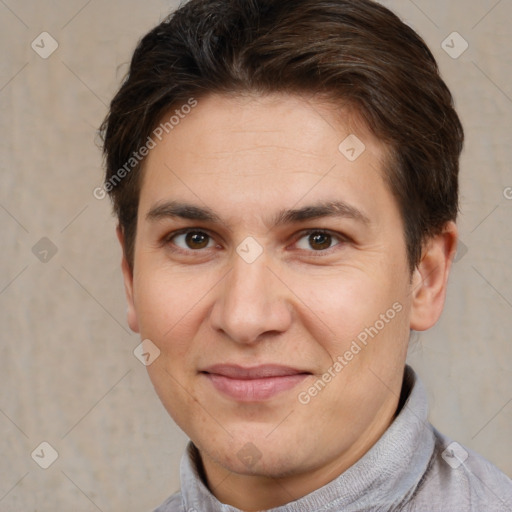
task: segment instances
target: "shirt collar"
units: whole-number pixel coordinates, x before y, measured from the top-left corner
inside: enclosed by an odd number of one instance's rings
[[[434,449],[434,436],[432,428],[427,419],[428,409],[425,389],[413,369],[406,365],[402,388],[402,406],[394,421],[377,442],[362,458],[338,477],[323,487],[297,500],[272,510],[272,512],[334,511],[343,510],[348,512],[352,511],[388,509],[408,500],[413,493],[426,470]],[[200,454],[191,441],[182,459],[180,469],[181,489],[185,510],[207,510],[213,512],[241,512],[237,508],[220,503],[204,484],[200,475],[201,469]]]

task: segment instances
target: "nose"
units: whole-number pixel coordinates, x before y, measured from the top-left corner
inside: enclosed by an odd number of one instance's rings
[[[288,290],[268,266],[268,261],[263,255],[254,262],[248,263],[234,253],[234,262],[231,270],[223,281],[223,285],[217,290],[217,297],[211,313],[211,320],[212,326],[216,331],[221,332],[237,343],[244,344],[253,344],[265,338],[283,333],[290,327],[292,319],[292,304],[287,297]]]

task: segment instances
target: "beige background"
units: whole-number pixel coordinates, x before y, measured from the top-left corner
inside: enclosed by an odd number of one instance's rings
[[[165,16],[176,3],[170,1],[0,0],[0,105],[1,119],[0,226],[3,241],[0,259],[0,316],[3,334],[0,346],[0,511],[149,511],[178,487],[178,464],[186,439],[163,410],[140,363],[131,353],[140,341],[127,328],[117,245],[109,202],[95,199],[91,191],[101,183],[101,159],[94,136],[139,37]],[[512,84],[512,3],[508,0],[400,0],[385,2],[423,35],[435,54],[455,98],[468,135],[461,173],[462,214],[459,222],[466,251],[454,267],[445,314],[434,330],[417,337],[409,358],[428,387],[432,422],[444,433],[484,455],[512,477],[512,273],[511,269],[512,237],[512,185]],[[41,441],[48,441],[60,454],[50,469],[41,469],[30,456]],[[459,59],[453,59],[440,47],[443,40],[455,30],[469,42],[469,48]],[[31,49],[31,42],[43,31],[49,32],[60,46],[47,60]],[[42,237],[48,237],[58,250],[45,264],[31,250]]]

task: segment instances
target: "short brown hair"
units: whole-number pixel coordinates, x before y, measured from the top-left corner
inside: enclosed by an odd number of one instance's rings
[[[148,137],[170,109],[211,93],[227,94],[249,92],[264,94],[276,92],[325,96],[336,102],[353,106],[369,128],[385,145],[391,156],[385,171],[388,184],[397,201],[403,218],[409,263],[412,271],[420,260],[423,244],[428,238],[440,232],[447,221],[456,219],[458,208],[458,170],[464,135],[450,92],[441,77],[434,57],[422,39],[386,7],[370,0],[190,0],[145,36],[135,50],[127,77],[111,103],[109,112],[101,128],[106,162],[106,183],[124,236],[127,260],[132,266],[141,176],[141,163],[137,162],[115,183],[113,179],[139,149],[145,145]]]

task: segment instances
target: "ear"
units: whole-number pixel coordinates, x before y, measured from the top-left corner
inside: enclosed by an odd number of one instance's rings
[[[131,330],[138,333],[139,329],[137,315],[134,302],[133,289],[133,273],[126,257],[124,234],[120,225],[118,225],[116,230],[118,239],[121,245],[123,254],[121,266],[123,275],[127,305],[127,321]]]
[[[423,250],[422,259],[414,271],[412,282],[412,297],[410,321],[410,329],[418,331],[423,331],[432,327],[438,320],[442,312],[445,302],[447,283],[452,262],[456,252],[458,236],[458,232],[455,223],[450,221],[444,227],[442,232],[428,240]]]

